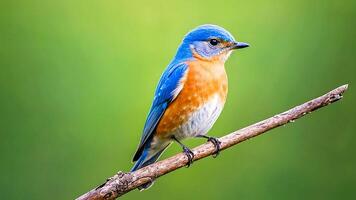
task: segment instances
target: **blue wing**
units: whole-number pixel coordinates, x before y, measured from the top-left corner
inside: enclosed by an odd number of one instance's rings
[[[169,105],[178,95],[182,88],[181,81],[185,74],[188,68],[187,64],[183,63],[179,63],[177,64],[170,64],[167,68],[162,75],[158,85],[156,89],[154,99],[144,127],[144,128],[140,143],[138,148],[133,159],[134,162],[139,158],[143,150],[146,143],[153,133],[157,125],[165,111]]]

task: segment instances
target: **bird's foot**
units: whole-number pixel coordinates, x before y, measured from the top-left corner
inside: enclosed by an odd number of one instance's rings
[[[214,157],[212,158],[215,158],[219,155],[221,147],[220,144],[221,146],[221,142],[216,138],[212,137],[208,137],[208,141],[212,142],[215,147],[215,151],[212,156]]]
[[[186,167],[189,167],[193,162],[194,157],[194,153],[187,147],[182,143],[175,137],[173,135],[172,139],[176,141],[183,149],[183,153],[187,156],[188,160]]]
[[[183,153],[187,156],[188,160],[186,167],[189,167],[193,162],[194,157],[194,153],[188,148],[184,146],[183,149]]]
[[[219,154],[221,147],[221,143],[217,138],[204,135],[198,135],[197,137],[201,138],[205,138],[208,140],[206,141],[212,142],[215,148],[215,151],[212,156],[214,157],[212,158],[216,158]]]

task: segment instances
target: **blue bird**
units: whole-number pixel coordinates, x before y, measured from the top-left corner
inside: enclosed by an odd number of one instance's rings
[[[181,145],[188,159],[188,166],[193,162],[194,156],[193,152],[180,141],[184,139],[196,137],[205,138],[212,142],[216,148],[216,156],[220,148],[220,142],[216,138],[205,135],[210,130],[222,111],[226,99],[228,88],[228,83],[224,65],[233,50],[248,47],[248,43],[237,42],[231,34],[223,28],[216,25],[207,24],[199,26],[191,31],[186,35],[181,43],[175,56],[163,73],[156,89],[152,105],[146,120],[139,145],[133,159],[136,162],[131,171],[137,170],[155,162],[167,147],[174,141]],[[138,189],[147,189],[153,182],[149,182]]]

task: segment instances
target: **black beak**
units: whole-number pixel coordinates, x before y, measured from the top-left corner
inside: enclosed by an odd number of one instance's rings
[[[235,42],[233,46],[232,45],[232,49],[240,49],[244,48],[249,47],[249,44],[248,43],[240,42]]]

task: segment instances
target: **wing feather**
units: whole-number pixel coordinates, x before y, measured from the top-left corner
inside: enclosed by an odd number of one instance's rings
[[[143,148],[148,140],[154,132],[159,122],[165,111],[169,105],[178,95],[182,89],[184,84],[184,78],[188,68],[187,64],[183,63],[179,63],[177,64],[173,64],[169,65],[162,75],[158,85],[156,89],[154,99],[151,108],[147,117],[141,139],[140,143],[133,159],[134,162],[142,155]]]

